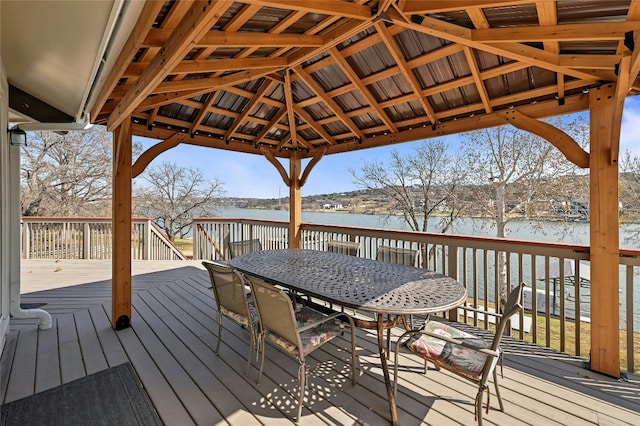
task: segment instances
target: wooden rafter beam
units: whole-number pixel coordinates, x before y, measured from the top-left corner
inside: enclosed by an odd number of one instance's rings
[[[162,153],[178,145],[184,141],[186,135],[182,133],[178,132],[170,137],[154,145],[141,154],[132,166],[132,177],[134,178],[141,174],[151,162],[155,158]]]
[[[471,48],[465,46],[464,50],[465,56],[473,77],[476,88],[478,92],[486,113],[493,112],[490,104],[490,100],[485,87],[484,82],[481,77],[481,73],[477,64],[477,62],[473,52]]]
[[[360,78],[346,60],[334,46],[328,50],[330,55],[352,83],[356,87],[369,103],[379,117],[391,131],[397,131],[396,127],[385,111],[379,105],[377,101],[366,86],[362,83]]]
[[[254,147],[263,142],[265,137],[278,122],[286,115],[287,111],[286,107],[283,107],[273,118],[269,124],[265,126],[262,130],[256,137],[254,141]],[[274,143],[274,141],[269,141],[270,145]]]
[[[242,113],[238,117],[227,131],[225,135],[225,139],[229,139],[238,129],[246,119],[253,110],[256,105],[273,86],[275,83],[272,81],[266,81],[263,85],[259,90],[249,101],[248,105],[244,109]]]
[[[326,95],[325,91],[314,81],[312,77],[299,67],[295,67],[294,70],[298,76],[311,90],[315,94],[320,98],[331,112],[333,112],[352,133],[361,138],[363,133],[360,130],[336,103],[333,99]]]
[[[518,128],[535,134],[547,140],[563,153],[568,160],[579,167],[589,169],[589,153],[583,150],[575,140],[563,131],[545,122],[530,117],[514,108],[513,110],[505,110],[498,113],[506,122]]]
[[[407,1],[402,8],[403,13],[408,14],[418,14],[437,13],[450,12],[478,8],[491,8],[505,6],[514,6],[533,3],[533,0],[490,0],[486,1],[480,0],[458,0],[452,1],[430,0],[425,0],[421,1]]]
[[[503,125],[505,120],[498,111],[490,114],[470,116],[456,120],[436,125],[434,129],[430,126],[417,126],[413,129],[399,133],[366,138],[361,141],[350,141],[327,147],[327,155],[363,149],[390,145],[399,143],[439,137],[475,130]],[[583,110],[589,107],[589,99],[584,96],[574,96],[566,99],[564,104],[560,105],[555,101],[539,102],[534,105],[518,107],[521,112],[532,118],[540,119],[552,115],[560,115]]]
[[[379,21],[375,23],[376,31],[380,34],[385,45],[404,76],[409,83],[414,93],[419,94],[418,100],[424,111],[426,116],[432,124],[436,124],[437,120],[434,110],[428,103],[427,99],[422,94],[422,88],[415,75],[412,70],[408,67],[407,63],[399,47],[385,26],[384,22]]]
[[[311,160],[306,166],[300,178],[300,186],[304,186],[312,170],[323,157],[328,149],[325,148],[316,152]]]
[[[176,66],[169,74],[186,74],[207,73],[231,71],[237,70],[285,68],[288,64],[287,58],[242,58],[240,59],[220,59],[199,61],[195,60],[183,61]],[[149,63],[133,63],[126,70],[124,76],[129,77],[136,77],[142,74],[149,65]]]
[[[310,1],[288,0],[251,0],[256,4],[276,8],[301,11],[309,13],[318,14],[333,15],[360,20],[367,20],[371,18],[371,10],[369,7],[355,3],[347,2],[340,0],[318,0]]]
[[[331,145],[336,144],[335,138],[328,134],[321,125],[314,120],[312,118],[301,106],[296,104],[294,105],[294,109],[299,116],[308,123],[309,126],[325,140]]]
[[[209,112],[209,108],[213,102],[214,102],[218,95],[218,91],[215,91],[208,94],[205,101],[199,109],[198,115],[196,116],[191,125],[190,134],[193,135],[197,132],[202,122]]]
[[[614,93],[614,100],[612,106],[613,112],[612,110],[611,134],[610,138],[611,142],[611,151],[610,156],[612,163],[617,163],[619,155],[620,137],[622,119],[622,115],[624,107],[624,103],[629,91],[631,85],[630,80],[631,56],[625,53],[621,61],[619,69],[619,78],[616,85]]]
[[[601,23],[595,26],[591,23],[583,24],[571,24],[536,26],[482,29],[470,30],[472,40],[478,42],[486,43],[537,42],[542,42],[551,41],[555,42],[568,41],[587,41],[620,40],[624,39],[626,32],[640,28],[640,22],[634,21],[617,22]]]
[[[151,93],[161,93],[200,90],[211,91],[257,79],[280,69],[281,68],[271,68],[269,69],[263,69],[239,72],[222,77],[215,77],[199,79],[163,82],[158,85]]]
[[[199,40],[196,45],[198,47],[238,47],[242,48],[247,47],[318,47],[324,44],[323,37],[313,35],[291,34],[280,34],[253,32],[219,31],[210,31]],[[161,29],[152,29],[143,42],[143,47],[162,47],[167,41],[171,34],[171,30]]]
[[[429,17],[421,17],[422,21],[420,24],[414,22],[408,23],[399,19],[394,19],[394,23],[419,32],[448,40],[452,42],[497,55],[502,56],[534,66],[556,72],[567,74],[579,79],[598,81],[606,77],[593,72],[586,72],[558,65],[559,55],[519,43],[482,43],[471,40],[471,30],[460,26]]]
[[[293,147],[297,147],[299,143],[297,134],[294,107],[294,103],[292,91],[292,85],[290,73],[290,70],[286,69],[285,76],[284,88],[286,104],[287,114],[289,125],[290,136]],[[280,143],[279,148],[281,149],[284,143]]]
[[[270,150],[266,149],[266,147],[260,147],[260,150],[265,157],[276,169],[280,175],[284,182],[287,187],[291,186],[291,179],[288,175],[286,170],[284,167],[273,154]]]
[[[133,87],[126,94],[112,113],[107,122],[107,128],[112,130],[134,111],[139,104],[151,93],[185,56],[188,51],[195,46],[200,39],[209,31],[213,24],[233,2],[229,1],[217,1],[213,0],[207,3],[196,2],[184,16],[168,41],[137,80]]]

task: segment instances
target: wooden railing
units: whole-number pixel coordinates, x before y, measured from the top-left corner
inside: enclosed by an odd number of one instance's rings
[[[23,259],[103,259],[107,260],[112,258],[112,224],[110,218],[63,218],[41,217],[22,217],[22,244],[21,251]],[[184,260],[185,256],[161,231],[149,218],[137,218],[132,220],[132,260]]]
[[[485,312],[479,314],[461,308],[459,320],[478,326],[488,328],[494,320],[490,313],[500,308],[500,299],[494,296],[500,293],[500,282],[506,282],[510,287],[523,280],[528,286],[525,293],[525,311],[512,321],[513,333],[517,338],[587,358],[590,338],[589,245],[554,243],[390,230],[304,223],[301,227],[301,248],[326,250],[328,241],[336,239],[360,242],[360,257],[375,258],[378,245],[385,245],[417,249],[421,252],[421,266],[456,278],[468,289],[468,307],[475,306]],[[286,248],[288,244],[288,223],[283,221],[267,221],[251,219],[215,218],[194,220],[194,259],[228,259],[227,242],[232,241],[259,238],[264,248]],[[635,354],[635,348],[640,349],[640,336],[637,332],[640,314],[634,305],[640,286],[640,250],[621,250],[620,269],[621,367],[632,372],[640,365],[640,354]]]

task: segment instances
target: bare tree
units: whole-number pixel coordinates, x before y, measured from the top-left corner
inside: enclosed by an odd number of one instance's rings
[[[519,130],[511,126],[502,126],[468,133],[463,143],[463,153],[472,161],[471,172],[476,183],[477,206],[482,216],[493,218],[496,228],[496,236],[502,238],[506,236],[506,226],[510,221],[520,218],[529,218],[536,214],[536,209],[547,210],[552,208],[553,201],[549,196],[554,190],[556,194],[566,191],[559,183],[563,181],[560,177],[575,176],[577,169],[551,144],[533,134]],[[570,134],[583,144],[588,134],[580,120],[561,120],[553,124]],[[506,253],[500,253],[498,261],[500,285],[500,296],[504,303],[508,292],[507,283]],[[575,187],[568,190],[576,191]]]
[[[152,219],[166,234],[172,240],[177,237],[184,238],[191,230],[193,217],[213,215],[215,211],[215,200],[224,194],[222,182],[217,179],[208,181],[200,169],[181,167],[173,163],[166,162],[148,169],[141,177],[148,184],[141,188],[137,188],[137,212]]]
[[[112,136],[101,126],[94,126],[91,130],[70,132],[63,134],[52,132],[34,132],[29,134],[28,145],[22,149],[21,166],[22,188],[22,213],[27,216],[67,216],[110,215],[112,168]]]
[[[619,186],[620,192],[621,212],[626,221],[637,223],[640,217],[640,156],[632,154],[628,149],[622,155],[620,159],[620,182]],[[625,235],[624,243],[637,243],[640,239],[640,231],[631,229]]]
[[[442,140],[427,140],[421,145],[415,148],[411,154],[403,155],[396,151],[392,151],[388,165],[378,161],[367,162],[358,170],[353,169],[349,170],[355,181],[362,188],[381,191],[395,203],[395,211],[386,212],[387,217],[399,212],[412,230],[426,232],[432,218],[438,216],[438,232],[446,232],[455,220],[463,212],[466,205],[461,196],[461,188],[465,178],[464,168],[461,163],[461,158],[448,153],[449,146]]]

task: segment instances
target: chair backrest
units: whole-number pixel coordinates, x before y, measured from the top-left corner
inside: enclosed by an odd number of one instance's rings
[[[376,260],[405,265],[410,266],[417,266],[419,252],[418,250],[380,245],[377,247],[376,256]]]
[[[215,298],[219,308],[223,308],[241,315],[250,319],[250,315],[247,297],[247,291],[243,278],[236,270],[225,264],[209,262],[202,262],[209,273]]]
[[[262,246],[259,239],[252,239],[250,240],[243,240],[239,241],[229,242],[228,246],[231,259],[232,258],[250,252],[262,250]]]
[[[291,299],[281,290],[270,284],[258,278],[246,275],[246,279],[250,282],[254,303],[257,308],[262,328],[294,345],[300,350],[301,346],[300,336],[297,330],[297,323]]]
[[[523,307],[523,290],[525,286],[525,283],[520,283],[510,291],[506,303],[504,307],[502,316],[496,327],[496,333],[492,345],[493,350],[497,349],[505,329],[511,317],[512,316],[520,311]]]
[[[345,254],[353,256],[358,256],[360,249],[360,242],[345,241],[333,240],[328,241],[328,251],[331,252]]]

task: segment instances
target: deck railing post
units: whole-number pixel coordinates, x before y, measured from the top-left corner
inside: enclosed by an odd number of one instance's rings
[[[450,244],[442,247],[444,251],[446,248],[446,252],[443,252],[443,256],[447,256],[447,269],[446,274],[452,278],[458,280],[459,273],[458,262],[458,258],[459,246]],[[448,316],[449,320],[457,322],[458,318],[458,308],[448,311]]]
[[[91,239],[90,222],[83,222],[83,243],[82,252],[83,250],[82,257],[84,259],[91,259]]]

